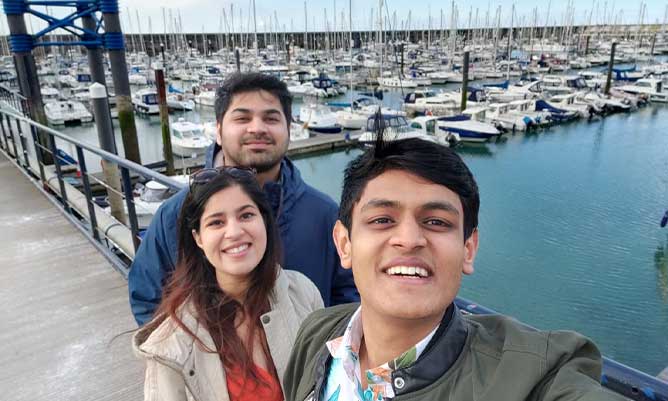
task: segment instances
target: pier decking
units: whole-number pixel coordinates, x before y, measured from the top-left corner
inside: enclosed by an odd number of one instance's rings
[[[0,152],[0,182],[6,190],[0,192],[0,230],[3,240],[0,244],[0,321],[0,363],[3,373],[0,377],[0,398],[13,401],[26,400],[72,401],[77,400],[142,400],[143,364],[132,356],[129,334],[120,336],[112,342],[113,337],[136,327],[129,309],[126,282],[103,256],[25,176]]]

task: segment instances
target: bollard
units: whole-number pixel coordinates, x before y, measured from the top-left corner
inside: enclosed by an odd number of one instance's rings
[[[610,61],[608,66],[606,84],[604,94],[608,96],[611,88],[612,71],[614,64],[614,60],[616,47],[617,43],[613,41],[611,49]]]
[[[463,58],[463,67],[462,65],[463,73],[463,78],[461,92],[461,99],[460,110],[463,112],[466,108],[467,104],[468,90],[468,83],[469,61],[469,50],[465,50]]]
[[[175,175],[174,168],[174,164],[171,139],[167,101],[166,100],[166,94],[164,76],[164,72],[161,64],[155,67],[155,77],[158,95],[161,124],[163,147],[163,156],[167,164],[167,168],[166,175],[171,176]]]
[[[108,100],[108,95],[105,86],[99,83],[94,83],[89,88],[91,102],[97,130],[100,148],[113,154],[117,154],[113,128]],[[119,221],[126,222],[125,213],[123,204],[122,189],[120,182],[120,176],[117,164],[102,159],[101,163],[106,184],[108,187],[107,193],[112,215]]]

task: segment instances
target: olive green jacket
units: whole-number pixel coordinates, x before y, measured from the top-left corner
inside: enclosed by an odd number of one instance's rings
[[[515,401],[525,400],[564,401],[626,400],[625,398],[602,388],[599,381],[601,373],[601,356],[596,346],[588,339],[574,332],[561,331],[543,332],[533,330],[508,317],[493,315],[464,316],[453,303],[446,312],[443,321],[425,350],[414,364],[392,373],[392,382],[396,397],[392,400]],[[321,400],[331,358],[325,345],[326,341],[341,336],[358,304],[347,304],[314,312],[302,323],[284,377],[285,401]]]

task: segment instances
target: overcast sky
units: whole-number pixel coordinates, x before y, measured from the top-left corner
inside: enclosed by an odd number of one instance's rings
[[[171,22],[176,20],[180,14],[184,32],[220,32],[233,23],[235,31],[252,31],[252,0],[231,1],[211,0],[119,0],[121,11],[121,21],[125,32],[164,33],[163,10],[169,33]],[[501,26],[510,26],[512,5],[515,5],[514,27],[520,24],[531,26],[536,18],[538,27],[544,25],[549,14],[549,24],[562,24],[569,9],[569,0],[496,0],[460,0],[455,2],[458,28],[468,27],[470,22],[472,26],[483,26],[487,20],[493,26],[497,9],[501,6]],[[645,5],[643,23],[663,23],[667,2],[656,0],[639,1],[635,0],[570,0],[576,24],[597,23],[616,23],[634,24],[640,22],[641,4]],[[410,28],[427,28],[431,17],[431,28],[451,27],[452,0],[386,0],[383,13],[393,24],[396,16],[396,25],[399,29],[407,24],[410,12]],[[277,19],[279,28],[303,32],[305,25],[305,2],[292,0],[255,0],[258,31],[275,29]],[[346,31],[348,27],[349,0],[308,0],[306,7],[308,18],[308,30],[325,30],[327,21],[331,28],[334,24],[334,10],[336,6],[336,25],[341,30],[342,12]],[[372,15],[377,22],[379,0],[352,0],[352,24],[354,30],[370,28]],[[33,33],[47,26],[34,18],[31,22]],[[6,33],[6,22],[2,21],[2,33]],[[66,15],[51,9],[53,15]],[[227,20],[227,25],[223,21],[223,9]],[[230,15],[232,7],[234,11],[233,20]],[[538,13],[535,19],[534,9]]]

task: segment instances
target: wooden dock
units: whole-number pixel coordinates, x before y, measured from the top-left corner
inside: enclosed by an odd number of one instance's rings
[[[288,156],[302,156],[311,153],[333,150],[350,146],[354,146],[356,142],[356,138],[359,134],[348,136],[345,134],[314,134],[313,132],[309,138],[297,141],[292,141],[289,146],[288,152]]]
[[[0,183],[9,190],[0,191],[0,231],[3,239],[0,243],[0,304],[0,322],[0,365],[3,373],[0,377],[0,399],[16,401],[47,401],[143,400],[143,363],[133,356],[130,344],[130,335],[122,335],[112,342],[115,335],[137,328],[128,305],[127,283],[103,256],[23,174],[0,152]]]

